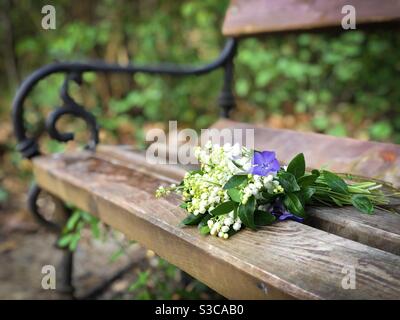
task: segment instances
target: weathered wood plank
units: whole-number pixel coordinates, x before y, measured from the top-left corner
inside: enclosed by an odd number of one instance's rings
[[[341,20],[345,15],[341,13],[343,5],[354,5],[356,12],[356,25],[373,23],[398,21],[400,16],[400,1],[394,0],[377,1],[373,0],[337,0],[333,1],[325,0],[316,0],[312,1],[306,0],[232,0],[226,14],[222,31],[225,36],[239,36],[252,35],[262,33],[281,32],[316,29],[327,27],[333,27],[337,26],[339,30],[343,30],[341,26]]]
[[[164,199],[155,199],[153,195],[155,189],[161,183],[171,182],[171,177],[162,178],[158,171],[146,169],[146,164],[138,157],[126,164],[116,158],[108,159],[101,151],[99,155],[85,153],[44,157],[34,159],[34,171],[39,185],[64,200],[70,202],[100,217],[102,221],[118,229],[229,298],[258,298],[355,299],[390,298],[395,299],[400,297],[400,257],[291,221],[276,224],[255,232],[244,230],[229,241],[225,241],[217,238],[200,236],[196,228],[179,228],[178,224],[185,214],[183,210],[177,207],[179,200],[175,197]],[[355,266],[357,281],[355,290],[344,290],[341,285],[344,276],[342,272],[343,266]]]

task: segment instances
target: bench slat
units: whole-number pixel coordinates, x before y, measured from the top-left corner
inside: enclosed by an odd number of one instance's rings
[[[282,32],[315,29],[338,26],[341,31],[341,21],[344,16],[341,12],[344,5],[353,5],[356,10],[356,21],[357,25],[369,23],[398,21],[400,14],[400,1],[396,0],[387,0],[383,1],[369,0],[319,0],[315,1],[293,0],[231,0],[230,4],[225,17],[222,33],[226,36],[241,36],[252,35],[261,33]]]
[[[159,184],[172,182],[174,174],[167,174],[169,165],[161,169],[148,166],[144,158],[138,155],[130,156],[129,161],[123,161],[121,156],[114,157],[100,151],[98,155],[85,152],[34,158],[34,172],[39,185],[62,199],[96,215],[103,221],[121,231],[151,249],[164,258],[205,283],[228,298],[282,298],[343,299],[400,298],[400,257],[296,222],[288,221],[264,228],[257,232],[243,230],[230,241],[225,241],[217,238],[201,236],[195,228],[180,228],[178,224],[185,214],[183,210],[177,207],[180,200],[176,197],[155,200],[153,193]],[[341,285],[344,276],[342,272],[343,266],[355,266],[357,279],[356,290],[344,290]]]
[[[351,207],[336,208],[318,207],[309,207],[308,210],[311,216],[307,223],[311,226],[346,238],[352,240],[395,254],[400,255],[400,215],[388,213],[381,210],[376,210],[374,215],[367,215],[363,214]],[[124,163],[139,161],[143,156],[133,152],[132,147],[124,146],[125,147],[107,146],[102,145],[98,149],[98,153],[118,159]],[[186,171],[180,166],[161,166],[156,170],[174,181],[181,179]],[[228,126],[234,126],[242,125],[231,121],[221,120],[212,127],[228,128]],[[279,135],[279,131],[274,130],[275,135]],[[261,131],[258,136],[263,135]],[[276,148],[281,149],[276,144]],[[267,136],[264,139],[269,140]]]

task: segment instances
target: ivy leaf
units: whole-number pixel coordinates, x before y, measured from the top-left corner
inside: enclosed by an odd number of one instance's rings
[[[282,171],[279,175],[279,181],[282,187],[284,188],[285,192],[293,192],[301,190],[296,180],[296,177],[292,174],[288,172]]]
[[[251,196],[246,203],[247,204],[240,204],[238,208],[238,215],[241,220],[245,226],[250,228],[254,230],[256,229],[256,226],[254,220],[255,202],[255,197]]]
[[[268,212],[260,210],[256,210],[254,214],[254,219],[255,225],[259,226],[263,226],[272,224],[276,219],[276,217],[272,214]]]
[[[326,182],[331,189],[335,192],[337,192],[343,194],[348,194],[348,188],[346,182],[341,178],[335,174],[331,172],[327,171],[323,171],[323,176]]]
[[[216,216],[228,213],[234,210],[234,208],[238,205],[233,201],[226,201],[218,206],[210,212],[211,215]]]
[[[190,214],[179,223],[182,225],[196,225],[202,220],[203,216],[204,215],[198,214],[197,216],[193,214]]]
[[[291,161],[288,166],[286,172],[288,172],[292,174],[297,178],[304,176],[305,172],[305,162],[304,155],[305,154],[301,153],[297,155],[291,160]]]
[[[239,203],[241,202],[241,198],[239,190],[234,188],[231,188],[230,190],[229,188],[227,192],[228,194],[232,200]]]
[[[305,218],[306,216],[304,208],[300,200],[296,194],[290,193],[286,195],[284,199],[284,204],[288,211],[297,216],[302,217],[300,218]]]
[[[228,189],[234,188],[238,186],[242,183],[247,180],[247,175],[234,175],[227,181],[223,188],[223,189],[227,190]]]
[[[353,206],[362,212],[368,214],[373,214],[374,208],[371,202],[366,196],[360,195],[354,195],[351,197],[351,201],[353,205]]]

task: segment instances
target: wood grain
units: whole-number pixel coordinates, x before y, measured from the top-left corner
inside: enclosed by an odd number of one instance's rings
[[[35,158],[34,163],[35,176],[40,186],[64,200],[72,203],[98,216],[103,221],[128,235],[206,284],[228,298],[259,299],[284,298],[317,299],[400,299],[400,257],[305,225],[289,221],[263,228],[257,232],[245,230],[227,241],[212,237],[202,237],[195,228],[179,228],[178,223],[185,216],[185,212],[177,206],[179,199],[172,196],[166,199],[155,199],[154,192],[158,185],[173,180],[170,176],[163,177],[156,168],[148,169],[140,157],[134,156],[127,164],[117,157],[109,157],[105,153],[93,154],[85,152],[69,154]],[[341,285],[344,276],[342,268],[349,265],[354,266],[356,271],[357,285],[355,290],[344,290]]]
[[[383,1],[369,0],[337,0],[333,1],[325,0],[231,0],[223,25],[222,31],[225,36],[232,36],[236,37],[264,33],[281,32],[316,29],[327,27],[337,27],[338,30],[344,31],[341,26],[341,21],[344,16],[341,12],[343,5],[353,5],[356,10],[356,25],[398,21],[400,16],[400,0],[387,0]]]

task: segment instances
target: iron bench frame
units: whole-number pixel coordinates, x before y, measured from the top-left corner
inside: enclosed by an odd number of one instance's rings
[[[88,111],[71,97],[69,89],[72,80],[81,86],[83,79],[82,75],[86,72],[130,74],[142,73],[156,75],[166,75],[179,77],[188,76],[201,76],[219,69],[223,69],[223,82],[218,101],[218,105],[220,109],[220,117],[228,119],[235,106],[235,98],[233,90],[234,61],[240,37],[228,37],[220,54],[215,60],[207,64],[200,66],[173,64],[149,65],[138,65],[134,64],[122,65],[106,63],[102,61],[76,62],[60,62],[47,65],[37,70],[25,79],[18,90],[13,102],[12,113],[14,132],[18,142],[17,149],[24,158],[31,159],[41,155],[37,138],[28,136],[24,120],[24,105],[28,96],[36,85],[42,80],[53,74],[60,73],[66,75],[59,94],[63,105],[55,108],[47,117],[45,129],[51,138],[60,142],[67,142],[74,139],[74,134],[70,132],[60,132],[56,127],[58,120],[66,114],[85,120],[90,132],[90,138],[85,148],[94,152],[99,142],[99,128],[95,116]],[[42,190],[35,182],[31,187],[28,194],[28,206],[29,210],[38,222],[50,231],[60,234],[62,230],[62,225],[46,219],[39,210],[38,203]],[[73,277],[73,252],[67,249],[63,249],[63,256],[60,269],[61,290],[73,296],[74,288],[72,283]],[[69,209],[64,205],[66,216],[70,214]],[[55,198],[56,201],[63,201]]]
[[[84,149],[95,151],[99,141],[99,127],[95,117],[81,105],[72,98],[69,92],[69,86],[72,80],[81,86],[82,82],[82,75],[86,72],[128,74],[142,73],[156,75],[166,75],[179,77],[186,76],[201,76],[219,69],[223,69],[223,85],[218,100],[218,105],[220,109],[220,117],[229,118],[230,111],[235,107],[235,97],[233,93],[233,85],[234,59],[237,49],[238,40],[234,38],[228,38],[219,56],[213,62],[200,66],[174,64],[150,65],[143,65],[129,64],[125,66],[116,64],[110,64],[102,61],[76,62],[59,62],[46,65],[35,71],[23,81],[15,96],[12,107],[12,116],[14,132],[18,143],[17,149],[25,159],[32,159],[42,154],[36,137],[28,137],[24,119],[24,104],[28,96],[36,85],[42,80],[53,74],[65,74],[65,78],[60,90],[61,106],[57,107],[47,116],[45,129],[51,138],[60,142],[67,142],[74,139],[74,134],[70,132],[59,132],[56,126],[59,119],[66,114],[79,118],[85,121],[90,131],[90,139]],[[38,223],[50,231],[61,234],[63,226],[46,219],[39,210],[38,201],[43,190],[34,182],[28,191],[28,209]],[[73,252],[67,249],[63,249],[63,255],[60,268],[61,291],[73,295],[74,291],[73,282]],[[71,213],[67,206],[63,204],[67,216]]]

